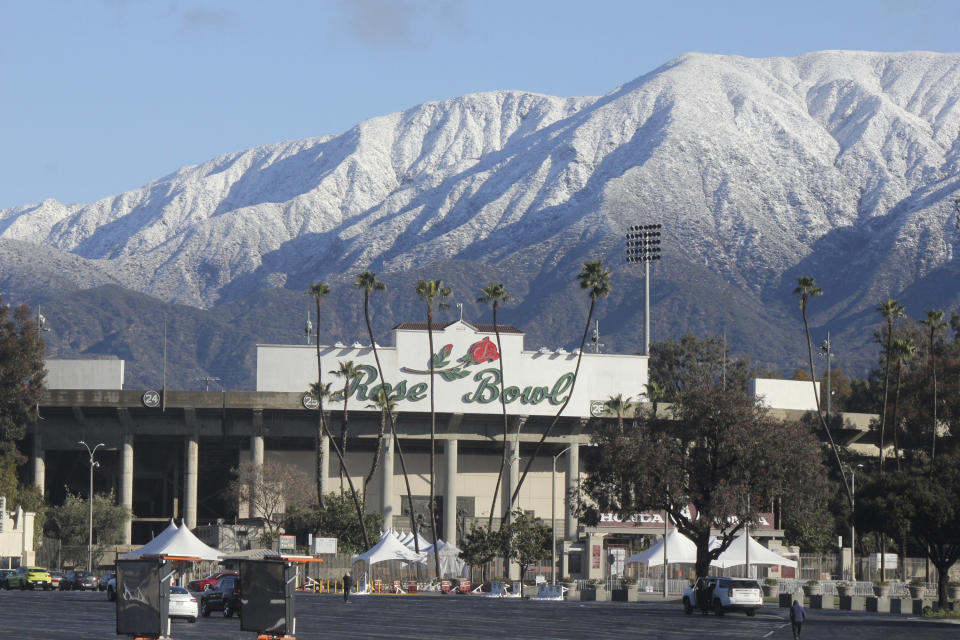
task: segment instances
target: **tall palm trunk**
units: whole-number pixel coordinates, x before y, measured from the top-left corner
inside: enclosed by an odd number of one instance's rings
[[[936,361],[934,353],[934,341],[933,332],[931,329],[930,352],[930,363],[932,372],[933,386],[933,416],[931,448],[931,461],[935,459],[936,451],[937,425],[937,388]]]
[[[340,445],[343,457],[345,459],[347,448],[348,424],[348,401],[350,390],[350,380],[348,377],[343,392],[344,405],[341,425],[341,443]],[[341,461],[340,468],[340,475],[341,495],[343,492],[344,486],[344,475],[346,470],[343,461]]]
[[[850,504],[854,505],[854,499],[851,487],[847,480],[846,475],[843,470],[843,465],[839,455],[839,450],[834,440],[829,426],[826,422],[821,411],[819,392],[817,394],[815,373],[813,361],[813,356],[812,343],[808,324],[806,298],[802,296],[801,301],[802,315],[808,351],[808,360],[810,371],[811,379],[814,386],[814,395],[818,418],[826,434],[836,461],[838,470],[843,479],[843,484],[849,500]]]
[[[411,488],[399,439],[394,416],[389,404],[389,394],[387,398],[388,403],[387,412],[390,424],[390,429],[394,444],[394,449],[397,454],[401,464],[401,468],[404,479],[408,501],[408,507],[411,531],[416,532],[416,525],[414,507]],[[382,387],[386,391],[386,384],[371,324],[369,310],[369,292],[366,292],[364,303],[364,313],[368,333]],[[419,554],[419,538],[414,535],[415,552]],[[392,523],[384,523],[388,529],[392,528]]]
[[[319,507],[324,508],[323,482],[324,478],[324,464],[322,443],[325,437],[324,412],[323,399],[320,392],[322,388],[322,366],[320,350],[320,323],[319,316],[321,303],[319,299],[316,300],[317,313],[316,336],[316,353],[318,377],[318,413],[315,438],[316,491]],[[325,462],[329,465],[329,459]]]
[[[885,363],[883,401],[881,413],[881,421],[879,451],[879,468],[882,475],[884,470],[884,453],[885,431],[889,378],[890,361],[892,345],[892,339],[893,319],[891,316],[888,321],[888,333],[885,359]]]
[[[520,489],[528,473],[542,446],[564,411],[573,395],[578,377],[579,370],[586,341],[595,308],[596,299],[592,297],[581,341],[570,390],[565,400],[549,425],[544,431],[534,450],[533,454],[528,460],[513,492],[506,512],[511,512],[519,494]]]
[[[429,389],[431,421],[430,454],[430,488],[429,509],[436,574],[438,579],[442,576],[440,569],[435,507],[435,445],[436,437],[434,385],[434,348],[432,326],[432,307],[428,307],[427,320],[429,351],[430,355],[429,362]]]
[[[333,447],[341,466],[344,470],[351,496],[355,506],[365,548],[368,549],[371,547],[364,523],[364,511],[359,498],[348,469],[345,463],[344,457],[336,439],[331,436],[326,429],[324,435],[330,439],[331,446]]]
[[[368,486],[372,479],[379,465],[380,460],[382,456],[383,442],[387,421],[385,409],[381,409],[381,417],[374,454],[370,470],[364,479],[363,486],[363,503],[366,507],[367,501],[367,494]],[[383,523],[386,529],[392,528],[387,523]],[[384,399],[389,402],[384,394]]]
[[[493,521],[497,500],[499,495],[501,482],[506,464],[508,443],[508,433],[509,429],[504,392],[505,387],[504,378],[503,355],[497,317],[498,304],[495,300],[492,305],[493,311],[493,322],[497,345],[500,374],[500,398],[503,421],[503,430],[502,453],[499,471],[496,481],[488,521],[487,531],[492,531]]]
[[[900,451],[899,447],[898,426],[898,406],[902,380],[903,360],[899,358],[898,363],[897,382],[894,401],[892,423],[892,428],[896,463],[898,472],[901,470]]]

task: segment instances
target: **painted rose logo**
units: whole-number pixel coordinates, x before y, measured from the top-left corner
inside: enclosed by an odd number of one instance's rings
[[[485,337],[483,340],[474,344],[470,348],[470,354],[474,363],[480,363],[497,360],[499,355],[495,344],[490,341],[489,337]]]
[[[468,376],[472,373],[467,368],[477,364],[498,360],[500,356],[495,343],[491,342],[489,336],[480,341],[473,344],[468,347],[465,354],[457,359],[455,364],[451,367],[449,358],[454,346],[448,343],[431,356],[434,372],[449,381],[460,379]],[[410,369],[405,367],[401,369],[408,373],[429,374],[429,370]]]

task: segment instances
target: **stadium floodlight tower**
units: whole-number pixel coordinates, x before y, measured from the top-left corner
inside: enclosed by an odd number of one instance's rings
[[[645,266],[645,320],[644,343],[644,354],[649,356],[650,330],[650,263],[661,258],[661,224],[649,224],[647,225],[634,225],[629,227],[626,235],[627,253],[627,263],[643,262]]]

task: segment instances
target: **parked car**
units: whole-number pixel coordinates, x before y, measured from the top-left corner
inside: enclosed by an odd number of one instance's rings
[[[99,581],[97,577],[89,571],[81,570],[72,570],[65,573],[60,583],[60,590],[98,590],[99,585]]]
[[[107,600],[113,602],[116,598],[116,580],[117,582],[116,574],[111,574],[111,578],[107,582],[106,590],[107,592]]]
[[[103,591],[107,590],[108,584],[110,580],[115,578],[115,573],[109,572],[102,575],[99,579],[98,586],[98,590]]]
[[[188,583],[187,588],[192,592],[198,592],[211,589],[219,579],[225,576],[239,576],[238,572],[234,571],[219,571],[200,579],[192,580]]]
[[[48,572],[51,578],[51,589],[58,589],[62,580],[64,576],[64,572],[60,571],[54,571],[52,570]]]
[[[183,618],[191,623],[195,623],[199,614],[199,605],[196,597],[189,592],[186,588],[178,586],[170,586],[170,592],[168,618]]]
[[[761,586],[756,580],[707,576],[698,578],[695,584],[684,590],[682,598],[685,613],[690,614],[698,607],[707,611],[713,611],[715,615],[720,616],[729,611],[743,611],[749,616],[753,616],[763,603]],[[699,598],[708,598],[705,609],[700,606]]]
[[[239,575],[228,575],[219,579],[212,588],[202,592],[200,603],[200,614],[206,618],[214,611],[222,611],[224,617],[231,617],[234,613],[238,613],[241,607],[240,594],[240,580]]]
[[[5,584],[6,584],[5,580],[7,575],[15,571],[11,569],[0,569],[0,588],[5,588]]]
[[[50,573],[46,569],[39,567],[27,567],[21,566],[5,577],[4,588],[9,589],[17,588],[22,589],[32,589],[41,588],[45,590],[52,590]]]

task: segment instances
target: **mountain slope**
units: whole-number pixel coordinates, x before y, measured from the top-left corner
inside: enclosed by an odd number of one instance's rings
[[[625,266],[622,235],[630,224],[656,222],[664,224],[664,263],[655,269],[654,340],[690,328],[735,334],[730,343],[766,363],[789,368],[797,362],[795,305],[789,298],[798,273],[814,275],[826,292],[811,309],[814,323],[836,327],[852,348],[851,367],[864,368],[870,359],[871,308],[887,295],[908,297],[918,309],[956,305],[957,291],[933,285],[955,269],[958,232],[950,201],[960,186],[960,55],[917,52],[894,54],[830,51],[789,58],[758,59],[688,53],[598,98],[562,98],[506,91],[470,95],[364,121],[343,134],[263,146],[179,170],[140,189],[83,206],[50,202],[0,211],[0,248],[20,242],[15,267],[4,261],[0,285],[56,270],[49,265],[81,260],[73,288],[112,282],[165,300],[202,308],[243,301],[267,287],[302,292],[310,282],[370,268],[385,274],[478,272],[513,282],[521,297],[516,317],[538,341],[571,344],[578,322],[554,296],[571,282],[582,260],[602,256],[615,270],[615,284],[639,291],[638,272]],[[608,345],[632,349],[641,335],[631,326],[643,300],[630,294],[600,313],[613,327]],[[45,246],[44,265],[23,246]],[[708,277],[715,286],[693,296]],[[73,274],[58,275],[64,290]]]

